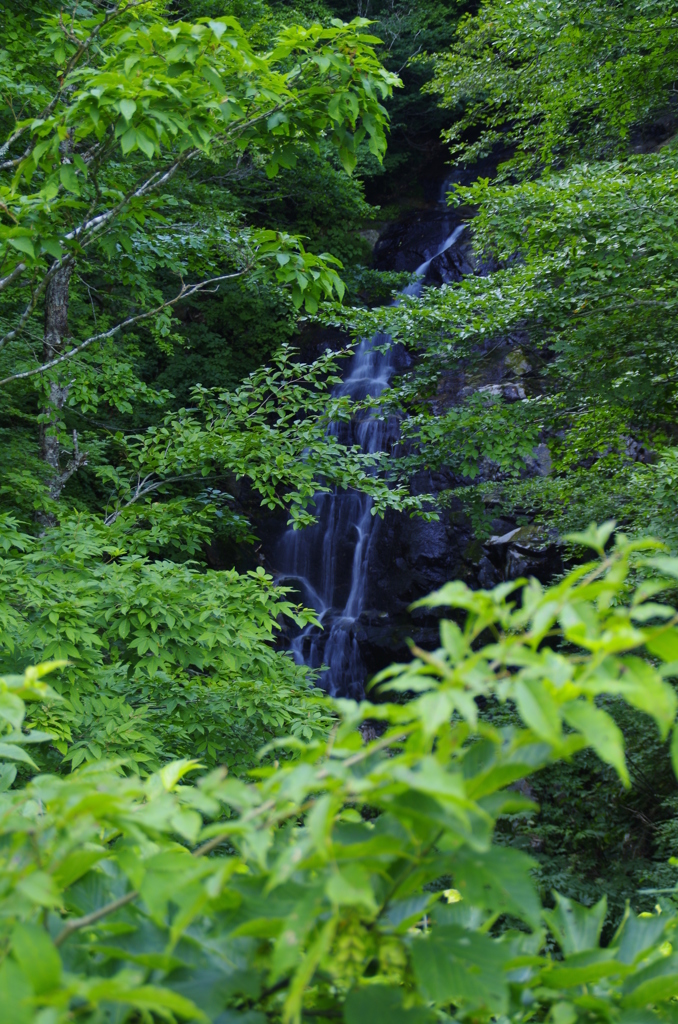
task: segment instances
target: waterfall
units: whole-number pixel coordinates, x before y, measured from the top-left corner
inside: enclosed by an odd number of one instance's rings
[[[360,616],[365,606],[370,552],[375,520],[372,514],[372,501],[367,495],[354,491],[335,491],[315,496],[317,524],[296,531],[290,528],[281,537],[275,552],[276,574],[278,581],[297,589],[304,604],[315,609],[323,629],[308,625],[291,642],[291,650],[297,662],[322,671],[318,683],[332,695],[363,697],[365,673],[357,636]],[[395,351],[388,335],[378,335],[360,342],[351,359],[346,376],[333,392],[359,400],[367,396],[377,397],[388,386],[395,369]],[[398,424],[395,417],[381,418],[372,414],[355,416],[351,423],[332,424],[329,429],[344,445],[359,444],[365,452],[389,451],[398,439]],[[403,294],[419,295],[432,262],[456,242],[466,225],[458,225],[451,232],[446,212],[437,223],[437,236],[445,232],[443,244],[433,242],[428,258],[416,268],[417,279],[403,290]]]

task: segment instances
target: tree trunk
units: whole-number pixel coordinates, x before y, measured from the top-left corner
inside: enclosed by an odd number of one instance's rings
[[[60,423],[71,387],[57,379],[50,384],[49,403],[43,410],[45,419],[41,427],[40,441],[42,458],[50,468],[49,495],[52,500],[58,500],[66,482],[86,461],[86,455],[80,453],[77,444],[77,433],[73,433],[74,452],[72,458],[63,471],[60,465]],[[45,319],[43,345],[43,362],[47,363],[59,355],[68,332],[68,309],[70,280],[73,268],[71,263],[56,271],[49,282],[45,295]],[[52,524],[56,521],[54,516],[43,517]]]

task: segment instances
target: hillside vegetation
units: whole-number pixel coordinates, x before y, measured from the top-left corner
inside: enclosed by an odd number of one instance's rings
[[[676,941],[678,578],[675,304],[678,279],[676,93],[678,10],[671,0],[487,0],[483,3],[218,0],[18,3],[0,11],[0,582],[0,1015],[4,1024],[153,1024],[160,1021],[223,1024],[514,1022],[637,1024],[674,1019],[678,988]],[[304,626],[314,616],[257,564],[258,525],[273,513],[300,530],[313,522],[315,493],[353,487],[371,495],[375,515],[467,516],[482,541],[501,515],[558,537],[568,568],[548,584],[521,578],[476,591],[457,579],[418,603],[440,617],[440,647],[382,671],[364,702],[328,698],[275,640],[287,623]],[[443,173],[446,158],[473,180],[479,160],[492,176],[451,188],[449,200],[466,220],[471,273],[458,282],[384,304],[408,276],[372,270],[369,232],[424,199],[422,182]],[[404,442],[396,456],[342,445],[335,427],[366,408],[333,391],[350,346],[316,356],[304,338],[321,324],[342,325],[348,338],[385,331],[412,351],[411,368],[371,406],[399,414]],[[511,350],[516,401],[482,383],[496,348]],[[455,485],[434,497],[411,483],[416,473],[444,469]],[[446,382],[461,367],[469,384],[453,403],[440,401]],[[549,472],[535,472],[536,448],[548,451]]]

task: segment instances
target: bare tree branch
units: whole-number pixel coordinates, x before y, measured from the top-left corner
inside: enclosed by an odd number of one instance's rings
[[[75,932],[94,924],[104,917],[112,913],[128,904],[137,898],[139,894],[138,890],[134,890],[121,897],[90,913],[79,918],[75,918],[70,921],[55,938],[54,942],[55,946],[59,946]]]
[[[18,323],[17,326],[0,338],[0,350],[9,341],[16,337],[22,332],[34,310],[38,300],[47,287],[51,279],[57,271],[65,268],[71,265],[74,261],[73,257],[69,255],[62,260],[53,263],[41,281],[31,294],[31,298]]]
[[[183,285],[178,295],[153,309],[128,318],[106,331],[93,335],[67,352],[33,369],[12,375],[0,380],[0,387],[13,381],[29,378],[42,373],[70,359],[94,343],[111,337],[125,328],[159,314],[162,310],[173,306],[178,302],[209,287],[224,281],[241,277],[252,268],[249,264],[244,270],[213,278],[191,285]]]
[[[22,275],[27,268],[26,263],[20,263],[7,275],[4,278],[0,278],[0,292],[14,283],[14,281]]]
[[[105,518],[104,523],[105,526],[110,526],[114,523],[124,510],[134,504],[136,501],[157,490],[163,485],[173,483],[202,478],[202,474],[192,473],[160,479],[150,484],[146,485],[147,477],[138,483],[133,496],[119,508]]]

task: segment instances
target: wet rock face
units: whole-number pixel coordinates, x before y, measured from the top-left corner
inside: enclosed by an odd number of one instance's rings
[[[562,568],[556,538],[531,527],[520,527],[513,519],[493,522],[494,535],[481,545],[459,503],[442,511],[434,523],[392,512],[369,527],[357,521],[339,545],[330,516],[304,534],[309,553],[306,562],[296,557],[292,569],[280,543],[285,534],[285,516],[254,516],[264,567],[299,592],[299,599],[318,608],[312,597],[321,593],[323,580],[316,579],[332,553],[332,593],[324,602],[323,635],[332,637],[337,629],[345,634],[344,647],[360,670],[338,673],[342,683],[333,691],[361,698],[363,681],[396,660],[409,659],[408,639],[429,650],[439,644],[439,621],[446,609],[410,609],[412,603],[454,578],[464,580],[471,587],[491,588],[502,581],[532,575],[545,582]],[[452,212],[440,205],[420,210],[389,226],[375,244],[374,263],[378,269],[420,271],[425,285],[438,286],[458,281],[469,273],[483,274],[489,269],[472,256],[470,230],[457,230],[470,211]],[[525,337],[519,333],[492,341],[470,362],[461,361],[441,375],[438,390],[431,403],[432,412],[441,413],[477,392],[508,403],[522,401],[533,392],[535,378]],[[284,622],[279,642],[315,667],[332,662],[317,635],[300,636],[296,628]],[[329,347],[336,350],[349,340],[342,332],[309,324],[300,337],[303,359],[311,359]],[[437,493],[467,483],[444,468],[436,472],[422,472],[412,482],[413,493]],[[547,444],[538,444],[526,475],[548,475],[552,469]],[[389,353],[392,373],[409,369],[413,358],[401,347]],[[496,465],[488,463],[475,481],[498,479]],[[351,601],[355,579],[359,579],[360,602]],[[356,551],[359,543],[366,548],[356,569]],[[333,539],[329,548],[322,538]]]
[[[434,255],[446,236],[465,219],[458,211],[452,214],[448,210],[438,207],[431,210],[421,210],[399,222],[389,225],[380,237],[374,248],[373,262],[376,269],[381,270],[414,271],[427,261],[431,260],[423,283],[428,286],[438,286],[460,280],[464,275],[474,272],[475,268],[468,232],[457,244],[438,255]]]
[[[563,567],[557,535],[537,526],[512,527],[509,530],[493,535],[482,545],[483,553],[478,566],[478,582],[484,588],[488,589],[503,581],[533,576],[545,584],[557,573],[562,572]],[[506,520],[500,520],[495,523],[502,530],[508,524]]]
[[[401,221],[389,225],[376,243],[373,252],[373,266],[378,270],[414,271],[432,255],[432,240],[443,234],[439,228],[441,217],[440,210],[422,210]]]
[[[408,610],[411,603],[441,586],[451,579],[465,579],[472,585],[477,585],[473,563],[463,555],[472,546],[473,534],[469,525],[457,524],[446,514],[434,523],[389,512],[375,527],[370,552],[365,609],[360,617],[357,637],[366,669],[370,675],[396,660],[409,658],[408,639],[425,648],[435,648],[439,643],[438,623],[441,616],[430,610]]]
[[[458,281],[475,270],[470,250],[469,243],[463,245],[450,248],[434,258],[431,262],[424,281],[424,285],[439,286]]]

